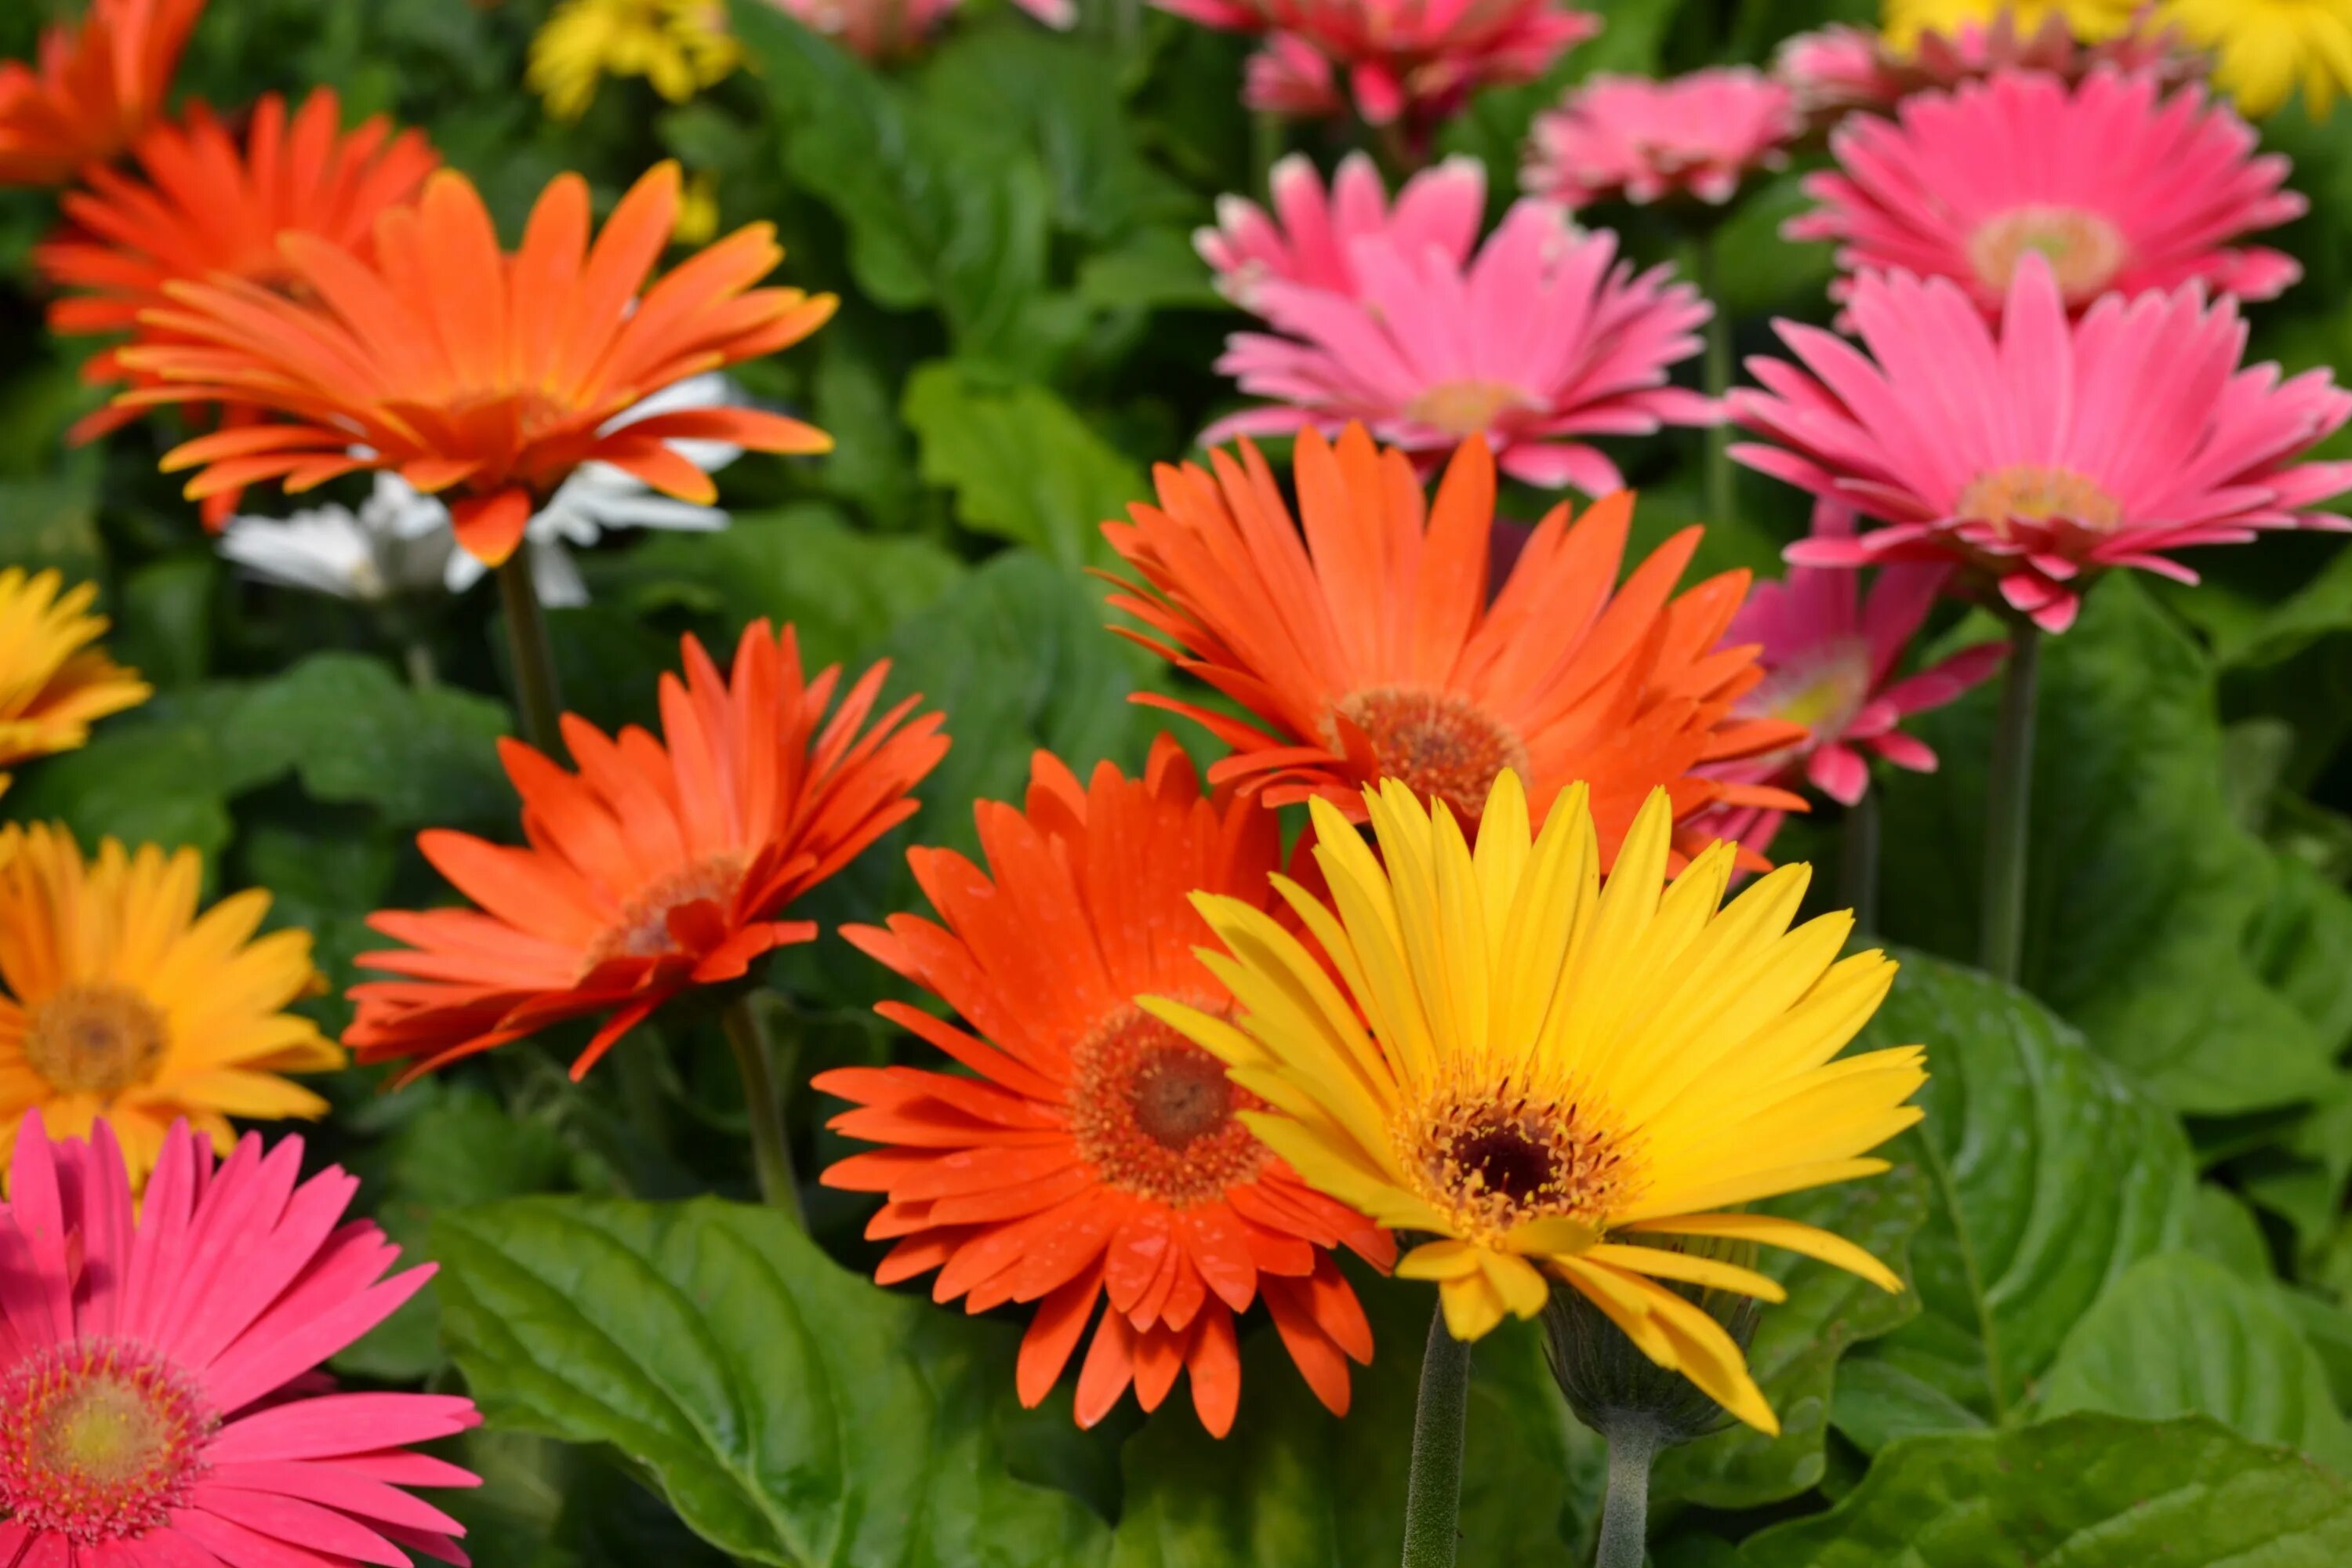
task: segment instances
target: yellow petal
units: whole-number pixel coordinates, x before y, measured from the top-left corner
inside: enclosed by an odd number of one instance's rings
[[[1700,1236],[1748,1241],[1779,1247],[1847,1270],[1892,1293],[1903,1289],[1903,1280],[1866,1250],[1832,1233],[1776,1215],[1743,1213],[1675,1215],[1642,1222],[1623,1228],[1651,1234]]]

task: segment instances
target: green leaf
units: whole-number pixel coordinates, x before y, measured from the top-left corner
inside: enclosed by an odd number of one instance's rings
[[[1851,1356],[1840,1366],[1833,1392],[1832,1420],[1838,1431],[1865,1452],[1874,1453],[1898,1439],[1913,1436],[1984,1427],[1984,1418],[1933,1384],[1889,1361]]]
[[[1104,555],[1099,523],[1124,516],[1127,504],[1150,493],[1137,467],[1052,392],[1035,384],[1010,383],[951,362],[939,362],[918,368],[908,383],[901,411],[919,439],[922,478],[957,492],[959,519],[967,528],[1027,544],[1059,561],[1076,565]]]
[[[1918,1318],[1855,1353],[1883,1358],[1978,1415],[2000,1419],[2023,1401],[2077,1321],[2138,1258],[2184,1243],[2194,1201],[2191,1154],[2177,1122],[2034,1001],[1979,973],[1913,955],[1864,1039],[1872,1045],[1925,1044],[1931,1078],[1920,1098],[1927,1118],[1889,1150],[1891,1157],[1917,1160],[1936,1189],[1930,1217],[1913,1242],[1911,1258],[1923,1310]]]
[[[2352,1472],[2352,1436],[2329,1394],[2326,1368],[2268,1284],[2248,1281],[2198,1256],[2175,1251],[2141,1259],[2074,1327],[2050,1369],[2038,1403],[2047,1415],[2089,1410],[2153,1419],[2189,1415],[2212,1415],[2253,1440],[2295,1447],[2342,1473]]]
[[[2061,1563],[2073,1568],[2335,1568],[2352,1558],[2352,1489],[2295,1454],[2259,1446],[2205,1418],[2150,1423],[2081,1414],[2016,1429],[1911,1438],[1885,1451],[1856,1490],[1828,1512],[1767,1530],[1744,1542],[1739,1560],[1749,1568],[1985,1568]]]
[[[538,1197],[442,1214],[433,1226],[445,1330],[473,1394],[492,1421],[573,1442],[611,1444],[641,1468],[695,1531],[737,1559],[784,1566],[819,1562],[848,1568],[1020,1568],[1098,1559],[1105,1528],[1073,1497],[1013,1479],[1000,1451],[1016,1331],[884,1291],[837,1267],[782,1214],[705,1199],[672,1206]]]
[[[2188,1236],[2189,1249],[2245,1279],[2267,1281],[2272,1272],[2271,1253],[2252,1210],[2225,1187],[2206,1181],[2198,1187]]]
[[[150,842],[169,849],[191,846],[210,860],[226,846],[234,830],[220,777],[224,761],[213,735],[194,724],[118,721],[99,731],[88,747],[17,770],[16,781],[0,805],[16,821],[58,820],[70,828],[86,853],[107,836],[131,846]]]

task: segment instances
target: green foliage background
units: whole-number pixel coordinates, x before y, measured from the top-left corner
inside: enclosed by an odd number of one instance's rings
[[[2046,658],[2025,992],[1971,974],[1989,692],[1922,722],[1946,770],[1885,779],[1885,929],[1915,954],[1875,1035],[1930,1047],[1929,1114],[1885,1179],[1795,1204],[1897,1264],[1916,1288],[1891,1300],[1816,1265],[1781,1263],[1792,1300],[1767,1314],[1754,1358],[1785,1434],[1727,1433],[1670,1456],[1658,1477],[1656,1561],[1681,1568],[2210,1564],[2332,1568],[2352,1560],[2352,1232],[2344,1200],[2352,1167],[2352,552],[2302,535],[2201,556],[2202,587],[2110,580]],[[776,221],[793,281],[843,294],[839,320],[749,379],[836,435],[828,460],[748,460],[726,476],[730,532],[619,542],[587,562],[593,605],[553,616],[569,703],[604,724],[646,719],[681,631],[725,640],[754,616],[793,619],[819,659],[893,658],[898,684],[944,706],[956,741],[919,821],[814,900],[825,923],[917,906],[898,844],[970,841],[971,802],[1018,791],[1033,748],[1137,763],[1155,724],[1128,696],[1167,677],[1101,631],[1096,531],[1231,397],[1208,367],[1230,327],[1187,238],[1275,150],[1234,104],[1244,44],[1159,16],[1090,16],[1066,37],[977,0],[915,64],[881,75],[748,0],[737,13],[756,67],[684,108],[609,83],[581,125],[549,124],[519,85],[543,0],[212,0],[184,85],[224,108],[320,84],[424,127],[512,224],[551,174],[580,167],[606,199],[662,154],[716,176],[726,222]],[[1344,1423],[1315,1405],[1260,1324],[1233,1438],[1207,1440],[1182,1403],[1076,1433],[1065,1393],[1034,1414],[1012,1399],[1013,1328],[872,1286],[862,1203],[813,1190],[813,1239],[748,1205],[741,1103],[710,1020],[676,1016],[573,1087],[564,1039],[516,1047],[399,1095],[348,1073],[316,1150],[361,1172],[383,1225],[445,1269],[436,1289],[340,1363],[355,1382],[469,1387],[493,1418],[459,1453],[489,1484],[460,1503],[490,1568],[676,1563],[1281,1565],[1392,1562],[1426,1291],[1366,1280],[1381,1351]],[[404,623],[233,578],[152,461],[170,433],[137,427],[96,451],[65,451],[81,347],[47,338],[24,256],[54,216],[46,196],[0,200],[0,556],[100,581],[118,653],[160,689],[80,752],[27,769],[0,810],[205,851],[215,888],[268,887],[275,920],[312,929],[340,988],[373,908],[439,897],[410,840],[429,823],[513,833],[491,740],[509,727],[492,595],[478,593]],[[1589,1559],[1600,1456],[1553,1392],[1532,1337],[1514,1328],[1479,1347],[1463,1555],[1468,1563],[1568,1564]],[[1606,33],[1537,87],[1485,93],[1445,140],[1487,160],[1499,208],[1532,110],[1580,74],[1761,59],[1782,35],[1867,7],[1793,0],[1615,0]],[[2262,356],[2352,366],[2352,143],[2292,111],[2266,128],[2315,209],[2284,235],[2309,277],[2254,320]],[[1772,315],[1825,319],[1826,254],[1775,237],[1797,201],[1794,172],[1760,182],[1735,210],[1725,298],[1744,351],[1766,350]],[[886,977],[833,936],[779,959],[796,1076],[901,1049],[866,1010]],[[1699,516],[1696,437],[1675,434],[1622,449],[1650,540]],[[1701,561],[1771,567],[1802,505],[1749,476]],[[803,1171],[843,1152],[805,1096],[793,1106]],[[403,640],[432,645],[446,683],[419,694],[399,678]],[[0,12],[0,52],[23,56],[53,2]],[[1626,222],[1637,256],[1675,257],[1673,230],[1647,216]],[[1328,165],[1346,134],[1310,127],[1288,137]],[[1833,835],[1796,829],[1783,846],[1834,858]]]

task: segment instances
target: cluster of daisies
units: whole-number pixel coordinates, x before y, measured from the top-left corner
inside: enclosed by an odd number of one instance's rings
[[[942,1005],[880,1005],[924,1062],[821,1073],[856,1152],[821,1179],[877,1198],[878,1280],[1028,1318],[1013,1380],[1032,1405],[1075,1371],[1077,1421],[1188,1389],[1202,1425],[1224,1434],[1240,1403],[1239,1320],[1262,1307],[1307,1385],[1336,1413],[1374,1344],[1339,1254],[1433,1284],[1450,1332],[1467,1342],[1570,1289],[1739,1421],[1776,1429],[1738,1342],[1693,1289],[1778,1300],[1783,1287],[1738,1258],[1761,1242],[1901,1287],[1851,1242],[1744,1205],[1885,1169],[1872,1152],[1918,1118],[1919,1047],[1843,1056],[1892,984],[1883,954],[1844,955],[1852,917],[1796,920],[1810,872],[1765,858],[1781,814],[1864,794],[1872,762],[1935,765],[1900,722],[1991,674],[1998,643],[1905,673],[1937,600],[1970,596],[2029,630],[2063,631],[2095,577],[2269,528],[2324,525],[2352,469],[2305,458],[2352,411],[2328,376],[2244,366],[2242,305],[2292,285],[2293,263],[2245,240],[2298,213],[2283,163],[2197,79],[2204,45],[2253,24],[2178,0],[2161,34],[2080,2],[1946,33],[1901,5],[1884,37],[1849,31],[1792,42],[1777,71],[1588,81],[1536,124],[1521,197],[1489,231],[1484,171],[1444,161],[1390,187],[1369,159],[1278,164],[1265,206],[1230,198],[1200,247],[1227,299],[1258,321],[1219,362],[1252,400],[1106,531],[1124,634],[1219,695],[1160,701],[1217,758],[1202,771],[1166,735],[1137,774],[1037,755],[1024,798],[975,805],[981,854],[907,852],[929,907],[840,933]],[[324,1111],[288,1074],[382,1062],[409,1078],[586,1019],[577,1076],[689,993],[740,1005],[770,952],[820,934],[793,906],[908,817],[950,739],[918,698],[885,703],[886,668],[808,670],[792,628],[753,624],[723,663],[692,637],[659,691],[660,733],[562,720],[502,749],[523,843],[427,831],[418,847],[463,901],[383,913],[340,1044],[289,1008],[319,984],[301,932],[260,934],[266,893],[203,904],[197,856],[0,830],[0,1562],[138,1565],[461,1562],[457,1522],[414,1493],[473,1479],[412,1448],[475,1423],[463,1398],[335,1392],[314,1371],[421,1285],[372,1224],[344,1221],[354,1183],[230,1124]],[[37,256],[57,331],[105,337],[88,371],[110,399],[82,438],[169,407],[195,430],[163,460],[241,562],[355,595],[501,571],[523,604],[575,591],[559,548],[622,523],[715,524],[713,469],[741,452],[822,453],[823,433],[731,395],[719,374],[816,331],[835,302],[767,282],[782,253],[756,224],[661,268],[689,206],[679,170],[654,169],[597,225],[582,179],[550,184],[514,248],[419,133],[344,120],[330,93],[221,117],[164,100],[202,0],[96,0],[30,67],[0,67],[0,181],[58,187],[63,225]],[[1182,0],[1181,15],[1266,35],[1245,98],[1279,113],[1354,113],[1412,157],[1480,85],[1535,77],[1594,25],[1547,0],[1399,6],[1378,0]],[[1605,202],[1673,202],[1704,216],[1824,126],[1832,159],[1791,232],[1838,242],[1843,333],[1793,324],[1747,389],[1676,387],[1714,307],[1580,218]],[[1821,499],[1785,582],[1685,578],[1696,528],[1626,567],[1633,505],[1599,440],[1729,420],[1753,435],[1736,457]],[[0,767],[69,749],[148,689],[102,654],[89,586],[0,573]],[[688,92],[733,61],[700,0],[568,0],[533,66],[559,109],[582,103],[616,37],[664,91]],[[908,47],[940,11],[843,5],[805,17],[876,53]],[[358,510],[238,524],[247,491],[373,484]],[[1594,496],[1521,529],[1496,516],[1503,482]],[[2223,84],[2254,107],[2281,53],[2223,51]],[[2325,37],[2298,53],[2315,101],[2352,66]],[[655,37],[683,18],[718,41],[672,71]]]

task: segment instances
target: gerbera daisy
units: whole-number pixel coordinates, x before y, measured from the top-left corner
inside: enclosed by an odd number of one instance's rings
[[[1410,464],[1352,427],[1333,449],[1311,432],[1300,437],[1296,461],[1303,533],[1255,447],[1212,454],[1214,477],[1194,466],[1158,469],[1159,506],[1139,503],[1104,533],[1135,574],[1110,601],[1150,628],[1127,634],[1251,710],[1256,724],[1190,702],[1144,693],[1136,699],[1196,719],[1234,751],[1210,769],[1212,783],[1236,781],[1278,805],[1314,796],[1360,815],[1360,785],[1392,777],[1475,819],[1497,773],[1517,770],[1547,803],[1572,780],[1591,781],[1605,854],[1612,858],[1641,802],[1656,787],[1670,791],[1678,819],[1715,805],[1798,805],[1787,793],[1700,777],[1699,767],[1794,743],[1798,727],[1733,718],[1733,706],[1763,678],[1750,650],[1716,648],[1747,588],[1747,574],[1730,572],[1675,595],[1701,531],[1683,531],[1617,585],[1633,506],[1630,495],[1612,495],[1572,523],[1563,503],[1538,524],[1491,605],[1488,587],[1496,468],[1482,442],[1465,442],[1428,510]]]
[[[1895,120],[1860,116],[1843,124],[1831,142],[1839,167],[1808,176],[1804,188],[1821,205],[1786,225],[1790,239],[1838,241],[1841,267],[1948,277],[1969,290],[1988,315],[2000,312],[2021,258],[2031,251],[2047,258],[2071,309],[2081,310],[2109,291],[2130,295],[2200,279],[2213,289],[2256,300],[2274,296],[2300,277],[2300,265],[2275,249],[2231,247],[2237,237],[2298,218],[2309,204],[2284,186],[2290,162],[2279,154],[2255,155],[2256,132],[2193,85],[2160,100],[2154,79],[2099,71],[2072,88],[2049,74],[2007,71],[1950,93],[1916,93],[1898,105]]]
[[[385,1278],[399,1254],[373,1222],[343,1219],[359,1183],[334,1167],[303,1181],[301,1140],[288,1137],[268,1152],[250,1134],[218,1168],[202,1139],[182,1125],[170,1131],[142,1200],[111,1130],[99,1122],[87,1141],[60,1139],[27,1116],[18,1143],[9,1206],[0,1214],[0,1563],[44,1568],[342,1568],[356,1562],[408,1566],[419,1555],[461,1564],[463,1527],[411,1489],[478,1486],[474,1475],[410,1447],[467,1430],[480,1418],[465,1397],[400,1393],[336,1394],[315,1369],[389,1316],[433,1275],[430,1265]]]
[[[907,721],[919,699],[910,697],[869,724],[887,665],[868,670],[827,717],[841,676],[837,666],[804,679],[794,632],[757,622],[744,631],[730,678],[690,636],[683,640],[685,679],[662,678],[663,739],[633,727],[613,739],[571,714],[562,725],[576,774],[521,742],[502,742],[502,759],[523,803],[524,847],[501,847],[461,833],[433,829],[418,838],[426,858],[478,908],[378,912],[369,923],[407,947],[361,955],[362,966],[404,977],[353,986],[356,1016],[345,1037],[362,1061],[413,1060],[412,1077],[578,1016],[610,1016],[572,1067],[576,1079],[655,1009],[688,987],[734,983],[773,947],[814,939],[814,924],[777,919],[790,903],[918,809],[910,792],[947,750],[937,713]]]
[[[2074,323],[2050,266],[2036,253],[2019,265],[2000,321],[1989,325],[1972,300],[1949,279],[1866,273],[1855,281],[1847,310],[1875,363],[1829,332],[1785,321],[1778,329],[1804,367],[1759,357],[1748,365],[1765,389],[1733,393],[1733,416],[1780,446],[1740,445],[1732,454],[1750,466],[1892,525],[1853,540],[1813,539],[1790,549],[1792,561],[1826,566],[1949,560],[1993,582],[2011,607],[2053,633],[2072,624],[2082,587],[2101,570],[2137,566],[2193,583],[2196,575],[2166,553],[2189,545],[2246,542],[2258,529],[2345,527],[2316,504],[2352,488],[2352,464],[2298,461],[2352,416],[2352,402],[2323,367],[2282,382],[2276,365],[2240,368],[2247,333],[2231,298],[2209,306],[2200,287],[2101,300]]]
[[[49,186],[65,184],[89,165],[110,159],[121,152],[160,115],[185,43],[206,0],[93,0],[78,31],[61,24],[46,29],[41,37],[37,67],[0,59],[0,185]]]
[[[598,460],[677,498],[707,505],[717,494],[707,474],[672,449],[676,439],[719,441],[757,451],[803,453],[829,449],[824,434],[783,416],[743,406],[707,407],[624,424],[619,416],[669,384],[798,342],[831,315],[835,298],[754,286],[782,257],[767,224],[744,228],[646,287],[674,227],[682,179],[677,164],[651,170],[621,201],[591,247],[588,185],[575,174],[558,177],[537,202],[519,252],[502,254],[487,208],[465,176],[445,169],[428,179],[417,206],[387,211],[378,222],[373,262],[315,235],[283,237],[290,293],[235,278],[166,286],[178,306],[147,313],[144,325],[174,340],[123,350],[121,363],[167,384],[124,392],[122,404],[211,403],[262,406],[282,421],[223,431],[185,443],[166,458],[166,470],[202,468],[186,490],[193,500],[273,479],[297,493],[357,469],[392,469],[425,494],[457,493],[451,508],[459,545],[495,566],[514,551],[530,517],[583,463]]]
[[[814,1086],[859,1106],[831,1122],[839,1132],[887,1147],[835,1163],[825,1185],[888,1195],[866,1235],[896,1241],[876,1277],[887,1285],[938,1268],[934,1296],[981,1311],[1009,1301],[1037,1304],[1016,1367],[1021,1402],[1034,1407],[1053,1386],[1108,1297],[1078,1378],[1076,1420],[1094,1426],[1133,1384],[1143,1408],[1155,1409],[1185,1370],[1202,1424],[1219,1436],[1232,1426],[1241,1384],[1234,1318],[1262,1297],[1302,1376],[1335,1414],[1349,1405],[1349,1360],[1370,1362],[1371,1331],[1328,1250],[1345,1244],[1384,1268],[1395,1255],[1386,1233],[1306,1186],[1234,1118],[1261,1101],[1230,1086],[1221,1064],[1138,1009],[1143,994],[1180,995],[1213,1016],[1228,1013],[1232,998],[1192,952],[1209,934],[1187,901],[1198,888],[1267,910],[1282,848],[1277,816],[1247,799],[1204,799],[1182,751],[1162,735],[1139,781],[1104,763],[1085,785],[1056,758],[1038,753],[1024,811],[985,800],[976,807],[986,870],[950,851],[916,847],[908,860],[944,925],[907,914],[843,932],[860,948],[945,1000],[975,1033],[898,1002],[877,1009],[970,1071],[848,1068],[818,1075]]]
[[[1387,442],[1433,462],[1470,437],[1484,436],[1507,474],[1535,486],[1573,486],[1595,496],[1623,488],[1617,467],[1580,437],[1652,434],[1664,424],[1713,425],[1720,415],[1710,399],[1667,384],[1670,367],[1697,352],[1712,307],[1664,265],[1636,276],[1609,231],[1578,232],[1552,204],[1523,199],[1466,265],[1433,247],[1409,248],[1387,234],[1358,237],[1348,252],[1359,286],[1350,296],[1268,277],[1255,286],[1250,309],[1283,335],[1235,333],[1216,365],[1246,393],[1277,401],[1222,419],[1201,437],[1204,446],[1242,435],[1287,435],[1307,427],[1330,434],[1360,421]]]
[[[1718,913],[1734,859],[1729,845],[1712,846],[1666,885],[1674,813],[1663,791],[1649,797],[1607,882],[1582,784],[1569,787],[1535,834],[1517,774],[1504,772],[1483,804],[1475,855],[1444,800],[1425,803],[1396,780],[1365,793],[1379,855],[1332,802],[1311,802],[1328,903],[1283,879],[1276,885],[1328,963],[1257,906],[1209,892],[1195,900],[1225,949],[1202,957],[1239,1005],[1229,1019],[1175,997],[1147,999],[1145,1009],[1224,1062],[1236,1089],[1265,1102],[1236,1114],[1309,1183],[1391,1228],[1431,1236],[1399,1261],[1399,1275],[1437,1282],[1446,1325],[1459,1342],[1482,1338],[1507,1314],[1534,1318],[1559,1280],[1592,1300],[1656,1363],[1680,1370],[1734,1416],[1769,1433],[1778,1424],[1724,1328],[1671,1285],[1696,1283],[1776,1302],[1782,1287],[1746,1267],[1649,1240],[1707,1236],[1784,1247],[1899,1290],[1899,1279],[1856,1246],[1815,1228],[1737,1205],[1887,1169],[1867,1153],[1922,1116],[1907,1100],[1927,1077],[1917,1046],[1832,1061],[1883,1001],[1896,966],[1875,951],[1839,961],[1852,917],[1831,914],[1790,930],[1811,874],[1801,865],[1767,875]]]
[[[1595,76],[1570,91],[1558,109],[1536,117],[1522,181],[1525,189],[1575,208],[1614,196],[1645,204],[1681,193],[1717,205],[1727,201],[1749,172],[1785,165],[1787,147],[1805,130],[1795,92],[1750,67],[1717,67],[1664,81],[1612,74]]]
[[[94,644],[109,628],[107,618],[87,613],[98,592],[94,584],[84,583],[61,595],[63,578],[54,570],[29,576],[21,567],[0,569],[0,769],[34,758],[79,748],[87,742],[91,722],[143,702],[153,690],[134,671],[117,665]],[[5,788],[7,774],[0,772],[0,788]]]
[[[667,101],[682,104],[732,73],[741,62],[741,49],[728,29],[725,0],[566,0],[545,20],[532,42],[526,79],[555,120],[575,121],[587,111],[601,80],[609,76],[643,78]]]
[[[2266,115],[2280,108],[2299,86],[2315,117],[2328,115],[2338,94],[2352,93],[2352,6],[2342,0],[2162,0],[2161,14],[2197,45],[2216,54],[2215,79],[2246,114]]]
[[[2005,21],[2021,36],[2032,35],[2054,19],[2083,41],[2096,41],[2130,29],[2147,0],[1884,0],[1885,31],[1891,45],[1905,52],[1915,48],[1923,34],[1937,33],[1954,37],[1971,26],[1997,26]]]
[[[25,1112],[38,1110],[54,1134],[79,1136],[103,1117],[122,1141],[135,1182],[144,1177],[173,1123],[184,1119],[226,1152],[235,1142],[228,1118],[320,1117],[328,1103],[280,1075],[340,1068],[344,1054],[288,1005],[321,989],[307,932],[290,928],[256,936],[271,898],[258,888],[234,894],[199,914],[204,868],[197,851],[142,846],[133,852],[109,837],[89,863],[62,826],[0,826],[0,1165]]]
[[[1407,179],[1391,205],[1383,181],[1369,154],[1354,152],[1342,160],[1328,192],[1312,161],[1302,154],[1288,154],[1275,164],[1270,174],[1271,214],[1241,196],[1220,196],[1216,207],[1217,226],[1195,231],[1195,248],[1214,271],[1217,289],[1234,303],[1252,308],[1262,282],[1276,280],[1354,298],[1360,288],[1350,254],[1360,238],[1381,238],[1407,256],[1435,252],[1457,267],[1466,262],[1478,238],[1486,197],[1484,164],[1473,157],[1454,156]]]
[[[1422,128],[1452,114],[1478,86],[1531,80],[1543,74],[1561,53],[1600,31],[1600,19],[1551,0],[1154,0],[1161,8],[1214,29],[1275,36],[1268,49],[1250,63],[1244,100],[1252,110],[1294,113],[1336,113],[1349,99],[1365,122]]]
[[[903,58],[919,50],[945,16],[958,8],[962,0],[767,0],[768,4],[870,61],[889,61]],[[1058,29],[1074,26],[1077,15],[1072,0],[1014,0],[1015,4],[1036,19]]]
[[[2102,70],[2150,75],[2167,86],[2204,77],[2209,64],[2206,55],[2189,46],[2178,28],[2157,20],[2142,9],[2126,29],[2088,44],[2078,42],[2063,16],[2051,12],[2032,31],[2019,29],[2014,15],[2005,11],[1988,23],[1960,22],[1949,35],[1931,30],[1919,33],[1908,49],[1895,49],[1874,29],[1840,24],[1789,38],[1775,55],[1774,74],[1795,89],[1807,114],[1831,120],[1853,108],[1884,108],[1916,91],[1950,87],[2008,71],[2039,71],[2073,82]]]

